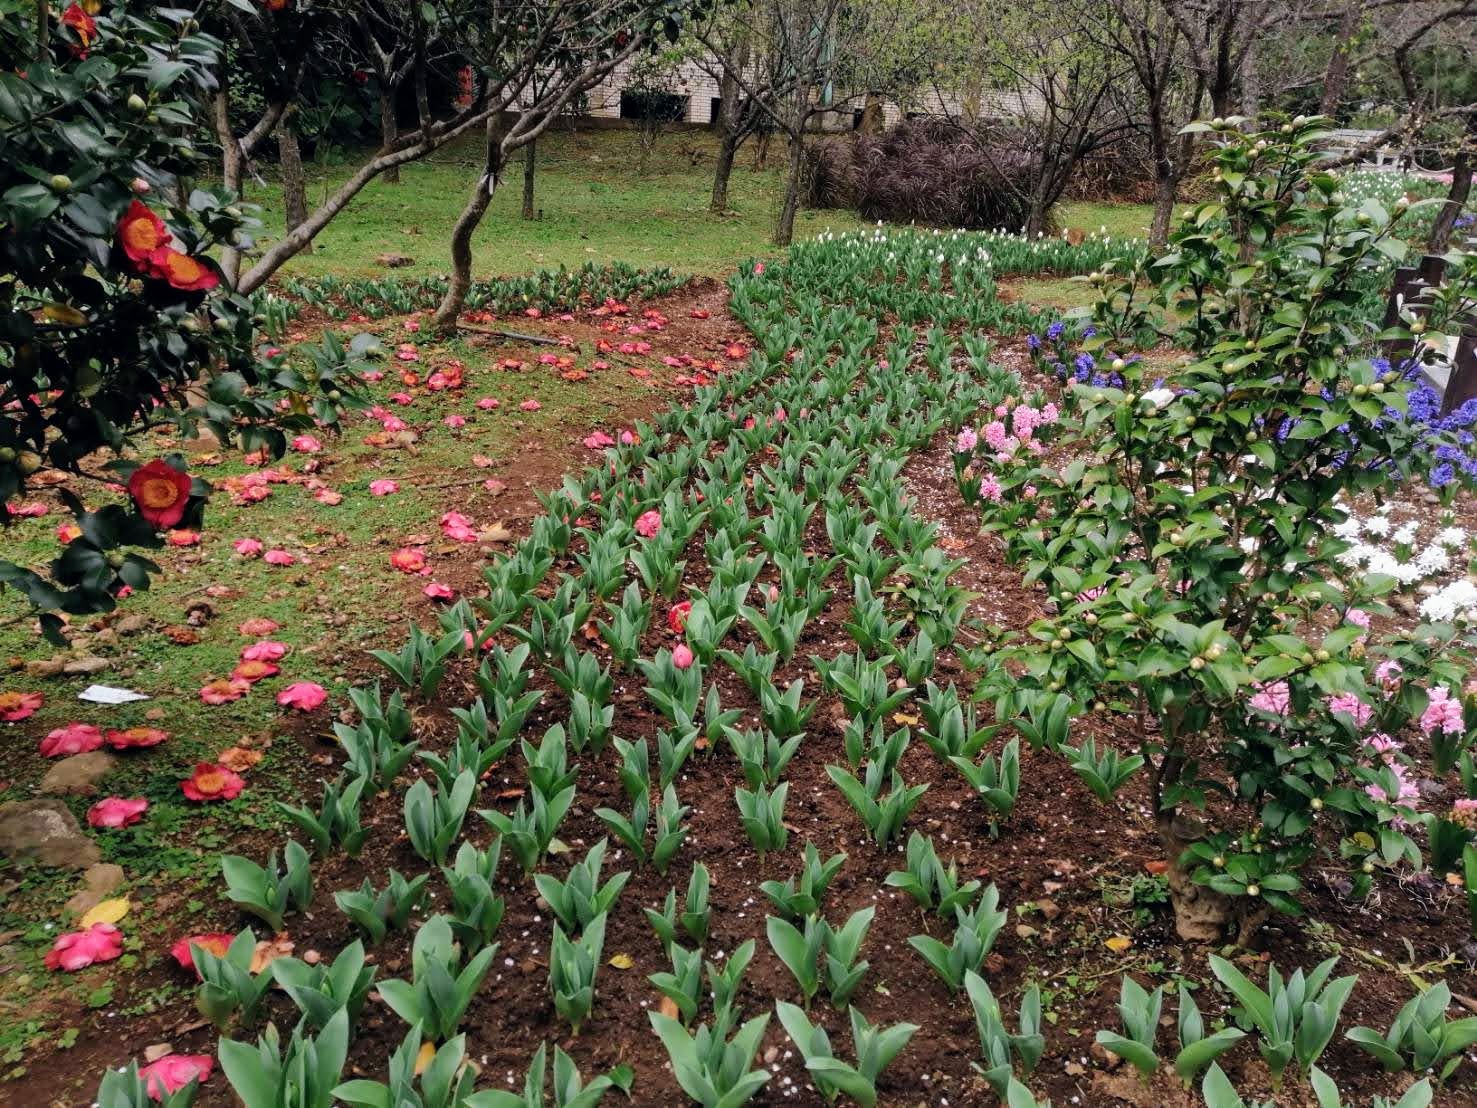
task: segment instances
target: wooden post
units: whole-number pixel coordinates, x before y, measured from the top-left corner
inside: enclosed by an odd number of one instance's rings
[[[1440,411],[1442,415],[1448,414],[1465,402],[1477,396],[1477,318],[1469,317],[1463,326],[1451,364],[1450,374],[1443,392]]]

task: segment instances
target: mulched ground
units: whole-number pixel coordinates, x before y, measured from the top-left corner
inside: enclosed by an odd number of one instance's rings
[[[684,1103],[645,1014],[662,999],[645,977],[671,967],[640,909],[659,907],[669,888],[685,889],[691,862],[701,859],[713,874],[711,957],[725,956],[748,937],[759,946],[740,998],[746,1017],[772,1010],[773,998],[798,999],[793,981],[763,939],[768,904],[756,886],[795,874],[806,841],[850,856],[827,899],[826,916],[835,925],[864,905],[878,909],[863,954],[872,967],[853,1000],[874,1023],[915,1022],[922,1028],[880,1082],[883,1105],[989,1105],[995,1099],[970,1066],[980,1054],[968,1002],[949,993],[906,943],[923,932],[947,939],[945,926],[883,883],[903,853],[877,851],[823,768],[843,761],[840,703],[823,696],[803,745],[788,770],[790,846],[760,865],[742,830],[732,791],[744,781],[728,751],[695,753],[676,785],[693,830],[667,877],[637,868],[610,919],[604,955],[629,954],[632,968],[601,967],[596,1012],[577,1040],[553,1011],[546,982],[551,919],[505,856],[500,884],[507,906],[495,968],[464,1021],[470,1056],[499,1088],[520,1086],[528,1058],[542,1040],[558,1041],[588,1076],[625,1061],[638,1073],[632,1104],[655,1107]],[[1114,1026],[1119,972],[1139,971],[1140,980],[1209,979],[1205,949],[1179,943],[1162,907],[1140,926],[1115,892],[1161,859],[1142,788],[1126,788],[1117,810],[1100,806],[1060,757],[1023,751],[1020,805],[994,841],[983,811],[965,785],[916,738],[901,767],[907,780],[931,785],[908,827],[931,834],[942,856],[957,858],[962,873],[996,883],[1011,916],[989,965],[991,985],[1012,1014],[1022,985],[1036,979],[1046,995],[1048,1049],[1031,1086],[1060,1105],[1193,1105],[1171,1078],[1146,1086],[1108,1064],[1091,1044],[1096,1029]],[[1379,880],[1370,902],[1343,900],[1335,867],[1315,864],[1310,875],[1307,917],[1274,919],[1261,933],[1262,947],[1285,969],[1342,954],[1341,970],[1362,975],[1341,1026],[1367,1023],[1383,1030],[1416,979],[1444,979],[1477,1011],[1467,923],[1460,893],[1425,879]],[[189,1010],[124,1021],[82,1012],[80,1041],[66,1053],[28,1058],[29,1075],[0,1090],[6,1105],[86,1104],[101,1070],[165,1041],[179,1052],[213,1053],[215,1035]],[[1017,629],[1042,614],[1043,594],[1025,587],[956,496],[948,448],[942,443],[912,460],[903,476],[922,516],[940,522],[949,555],[968,560],[957,579],[977,595],[971,615]],[[426,869],[403,837],[399,791],[366,804],[369,845],[358,860],[337,855],[315,866],[314,912],[288,920],[295,951],[336,952],[350,934],[331,891]],[[508,486],[495,505],[479,505],[480,481],[445,491],[445,505],[503,517],[517,535],[536,508],[531,490],[557,484],[559,474],[587,460],[575,449],[540,443],[496,471]],[[577,801],[559,836],[574,850],[548,867],[561,872],[607,832],[592,812],[601,805],[627,811],[613,750],[583,757]],[[739,331],[725,311],[723,287],[710,283],[661,303],[674,325],[667,335],[688,350],[717,349]],[[829,657],[852,646],[842,627],[851,593],[838,578],[831,607],[810,625],[792,663],[777,670],[776,681],[803,679],[808,697],[820,691],[809,655]],[[759,1059],[775,1074],[753,1105],[822,1105],[777,1021],[771,1018]],[[349,1059],[352,1073],[382,1078],[385,1061],[406,1031],[398,1016],[371,999]],[[1366,1056],[1336,1039],[1321,1063],[1360,1105],[1409,1081],[1382,1074]],[[436,748],[456,733],[447,707],[468,702],[476,691],[465,668],[447,677],[436,703],[416,710],[427,748]],[[653,738],[660,724],[635,678],[617,678],[615,730],[625,738]],[[1268,1095],[1265,1069],[1248,1041],[1221,1060],[1245,1094]],[[382,978],[409,974],[409,933],[393,933],[372,952]],[[169,960],[120,977],[117,1010],[139,992],[182,973]],[[712,670],[726,707],[742,708],[751,727],[757,707],[747,689],[721,663]],[[565,715],[563,695],[539,672],[532,683],[546,694],[530,725],[533,735]],[[499,765],[480,802],[512,810],[522,781]],[[181,931],[240,927],[241,920],[219,905],[204,918],[180,919]],[[332,753],[321,723],[301,725],[297,738],[313,761]],[[1477,1104],[1477,1079],[1461,1073],[1437,1104]],[[846,1056],[851,1042],[842,1019],[819,1000],[813,1010]],[[438,575],[461,590],[481,580],[478,558]],[[232,1104],[228,1085],[217,1073],[198,1100],[206,1106]],[[943,652],[933,680],[967,682],[953,653]],[[1212,984],[1195,993],[1208,1022],[1220,1012],[1222,996]],[[689,553],[690,584],[707,584],[700,542]],[[657,396],[635,389],[625,419],[650,410]],[[645,645],[649,652],[668,642],[660,607]],[[280,996],[270,1003],[279,1023],[290,1026],[296,1010]],[[491,829],[473,817],[466,836],[485,847]],[[612,840],[604,874],[629,867]],[[741,620],[728,645],[740,652],[753,635]],[[1307,1092],[1288,1088],[1278,1104],[1311,1105]],[[257,857],[274,843],[246,841],[235,848]],[[1132,939],[1121,955],[1104,946],[1115,935]],[[809,542],[825,548],[823,524],[817,519]],[[712,312],[706,322],[688,318],[698,304]],[[1003,357],[1023,370],[1021,352],[1011,349]]]

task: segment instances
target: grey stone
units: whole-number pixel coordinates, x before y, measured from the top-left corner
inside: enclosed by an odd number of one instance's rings
[[[101,855],[97,844],[83,832],[64,803],[60,800],[43,798],[10,802],[0,805],[0,854],[16,862],[33,862],[55,867],[83,869],[98,864]]]
[[[105,751],[91,751],[66,757],[53,765],[43,777],[37,789],[41,794],[59,795],[88,795],[94,791],[97,783],[113,769],[117,762],[117,757]]]

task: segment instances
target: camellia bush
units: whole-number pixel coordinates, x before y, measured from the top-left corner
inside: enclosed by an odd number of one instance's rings
[[[55,637],[62,623],[57,614],[109,610],[121,589],[146,587],[153,564],[129,548],[160,546],[159,530],[197,521],[207,487],[188,476],[179,457],[138,463],[122,453],[137,432],[168,424],[185,438],[207,429],[222,440],[238,435],[244,447],[281,453],[291,429],[335,422],[352,398],[354,353],[332,339],[301,368],[257,347],[257,316],[249,299],[226,292],[211,252],[225,244],[248,245],[250,220],[229,194],[188,184],[203,164],[192,147],[221,48],[184,10],[123,3],[103,11],[73,3],[36,27],[37,6],[0,0],[0,523],[7,522],[36,475],[47,467],[112,485],[114,501],[89,512],[73,492],[61,492],[77,517],[77,533],[45,574],[0,560],[0,583],[20,589],[43,614],[43,628]],[[97,470],[106,463],[105,451],[124,487]]]
[[[1337,558],[1349,545],[1334,533],[1357,497],[1382,497],[1422,468],[1434,448],[1471,451],[1456,436],[1406,418],[1418,366],[1443,344],[1437,332],[1473,290],[1467,261],[1453,257],[1450,285],[1425,314],[1378,337],[1406,354],[1392,365],[1366,345],[1376,336],[1357,306],[1360,273],[1403,254],[1399,228],[1414,206],[1348,199],[1336,176],[1319,169],[1324,120],[1276,120],[1260,131],[1240,120],[1194,125],[1212,141],[1216,195],[1186,213],[1164,256],[1121,275],[1110,266],[1092,277],[1101,295],[1057,409],[1019,401],[1000,405],[988,427],[961,432],[956,454],[962,487],[1030,579],[1048,587],[1055,611],[989,654],[985,687],[1031,743],[1060,750],[1105,801],[1141,773],[1157,818],[1178,930],[1185,939],[1248,938],[1272,910],[1297,913],[1302,870],[1321,852],[1343,856],[1361,892],[1379,867],[1423,864],[1417,831],[1437,816],[1422,814],[1405,744],[1426,742],[1443,773],[1462,760],[1477,714],[1462,707],[1474,639],[1467,625],[1427,623],[1400,637],[1377,631],[1393,578],[1350,573]],[[1133,356],[1125,344],[1157,329],[1190,354],[1172,365]],[[1445,844],[1443,865],[1460,857],[1462,843]]]

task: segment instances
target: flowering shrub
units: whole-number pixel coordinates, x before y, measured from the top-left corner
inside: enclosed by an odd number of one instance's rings
[[[48,53],[27,17],[6,18],[0,36],[0,285],[0,523],[43,466],[79,473],[82,461],[100,449],[120,452],[135,431],[171,422],[186,436],[205,426],[223,440],[238,431],[245,446],[282,451],[285,429],[336,421],[351,378],[343,356],[314,359],[306,374],[280,356],[258,357],[254,304],[224,288],[210,252],[222,244],[250,245],[248,217],[228,193],[184,186],[201,168],[189,137],[205,119],[204,100],[219,69],[220,42],[201,31],[186,9],[151,8],[142,16],[121,5],[94,15],[74,4],[42,13],[56,20]],[[42,627],[57,637],[61,621],[49,613],[108,610],[122,587],[143,588],[154,565],[125,547],[159,547],[162,531],[197,516],[204,485],[192,483],[182,463],[155,460],[137,468],[122,463],[132,507],[112,505],[88,513],[70,493],[64,497],[78,518],[75,532],[47,576],[0,561],[0,585],[13,585],[46,613]]]
[[[1297,119],[1261,131],[1203,125],[1215,141],[1217,195],[1191,212],[1171,239],[1169,254],[1126,282],[1099,275],[1098,333],[1085,341],[1123,381],[1069,381],[1051,454],[1008,446],[1014,427],[993,426],[989,469],[975,497],[1029,580],[1048,585],[1057,610],[995,655],[990,678],[1001,719],[1021,717],[1023,735],[1066,752],[1083,778],[1108,797],[1143,766],[1164,849],[1181,936],[1211,940],[1228,927],[1245,939],[1270,910],[1298,911],[1299,870],[1315,855],[1317,823],[1328,823],[1361,888],[1378,866],[1421,861],[1413,836],[1417,796],[1399,737],[1412,730],[1445,748],[1447,768],[1471,737],[1459,706],[1470,640],[1460,625],[1425,623],[1410,638],[1376,640],[1369,628],[1394,577],[1349,573],[1346,498],[1405,477],[1421,466],[1420,444],[1462,445],[1442,430],[1386,415],[1410,410],[1411,380],[1376,361],[1349,359],[1361,340],[1346,278],[1402,250],[1395,233],[1404,205],[1391,214],[1372,198],[1352,205],[1318,163],[1319,121]],[[1193,354],[1169,382],[1153,380],[1146,365],[1108,353],[1147,304],[1184,321],[1180,336]],[[1071,747],[1066,739],[1089,712],[1133,739],[1138,750],[1123,761],[1096,736]],[[1430,352],[1417,327],[1394,330],[1418,361]]]

